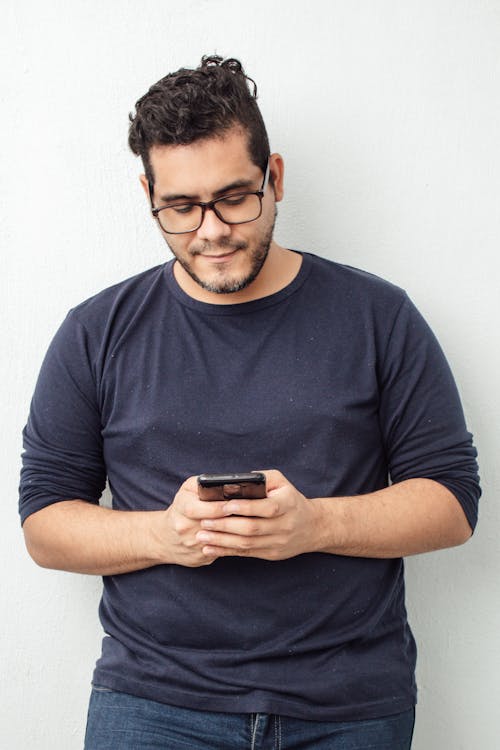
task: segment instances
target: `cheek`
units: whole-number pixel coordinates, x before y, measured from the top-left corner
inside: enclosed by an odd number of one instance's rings
[[[273,201],[272,204],[264,210],[261,219],[262,223],[259,232],[259,236],[262,240],[266,240],[272,239],[276,219],[277,215],[277,210],[276,205]]]
[[[180,255],[182,256],[187,254],[187,250],[189,242],[185,240],[181,240],[180,237],[171,236],[164,234],[164,237],[172,253],[176,256]]]
[[[277,208],[276,203],[273,196],[269,195],[264,200],[262,205],[262,209],[261,220],[267,228],[272,225],[276,218],[277,214]]]

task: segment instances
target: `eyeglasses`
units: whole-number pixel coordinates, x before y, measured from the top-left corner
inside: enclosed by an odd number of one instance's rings
[[[221,221],[229,225],[236,225],[250,222],[260,218],[262,211],[262,201],[269,179],[270,169],[268,160],[261,188],[257,191],[236,193],[227,195],[208,202],[200,202],[178,203],[157,208],[153,207],[153,183],[149,181],[149,189],[153,215],[158,221],[164,232],[170,234],[181,234],[196,231],[202,226],[206,210],[212,210]]]

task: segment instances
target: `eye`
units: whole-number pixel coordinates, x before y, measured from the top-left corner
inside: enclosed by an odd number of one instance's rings
[[[223,198],[218,202],[221,206],[225,206],[230,207],[242,205],[246,200],[248,198],[248,194],[240,194],[238,195],[234,195]]]
[[[169,208],[169,210],[173,211],[178,214],[182,215],[186,215],[192,212],[195,207],[193,204],[185,204],[181,205],[167,207]]]

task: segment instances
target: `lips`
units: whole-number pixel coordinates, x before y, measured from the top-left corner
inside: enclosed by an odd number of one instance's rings
[[[197,253],[195,257],[202,258],[208,262],[217,263],[221,263],[228,262],[234,258],[241,248],[235,248],[222,253],[218,253],[206,252]]]
[[[202,254],[202,258],[203,257],[211,259],[222,259],[227,258],[233,255],[237,252],[237,250],[233,250],[232,252],[226,253],[214,255],[215,254]]]
[[[208,243],[203,248],[203,246],[198,249],[191,249],[190,253],[194,257],[200,256],[209,259],[218,260],[230,257],[240,250],[247,250],[247,244],[228,245],[226,248],[223,244],[214,245],[214,249],[219,246],[223,252],[214,252]]]

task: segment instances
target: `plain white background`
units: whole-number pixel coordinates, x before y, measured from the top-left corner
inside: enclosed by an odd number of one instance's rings
[[[498,431],[500,404],[498,383],[500,132],[500,2],[481,0],[303,0],[238,2],[225,0],[148,0],[47,0],[3,1],[0,35],[1,167],[0,172],[3,426],[1,455],[3,483],[1,570],[2,604],[0,749],[73,750],[81,748],[90,680],[101,637],[97,614],[99,579],[38,569],[25,553],[16,507],[21,432],[41,359],[50,339],[68,309],[96,291],[168,258],[168,251],[152,223],[137,179],[141,167],[126,147],[128,111],[152,82],[183,65],[195,66],[204,52],[239,57],[259,86],[260,100],[273,146],[286,160],[286,200],[280,207],[277,241],[370,270],[406,288],[437,334],[453,367],[479,451],[484,494],[479,529],[466,547],[413,558],[407,561],[408,607],[418,641],[420,698],[414,750],[495,750],[498,746],[500,582]]]

